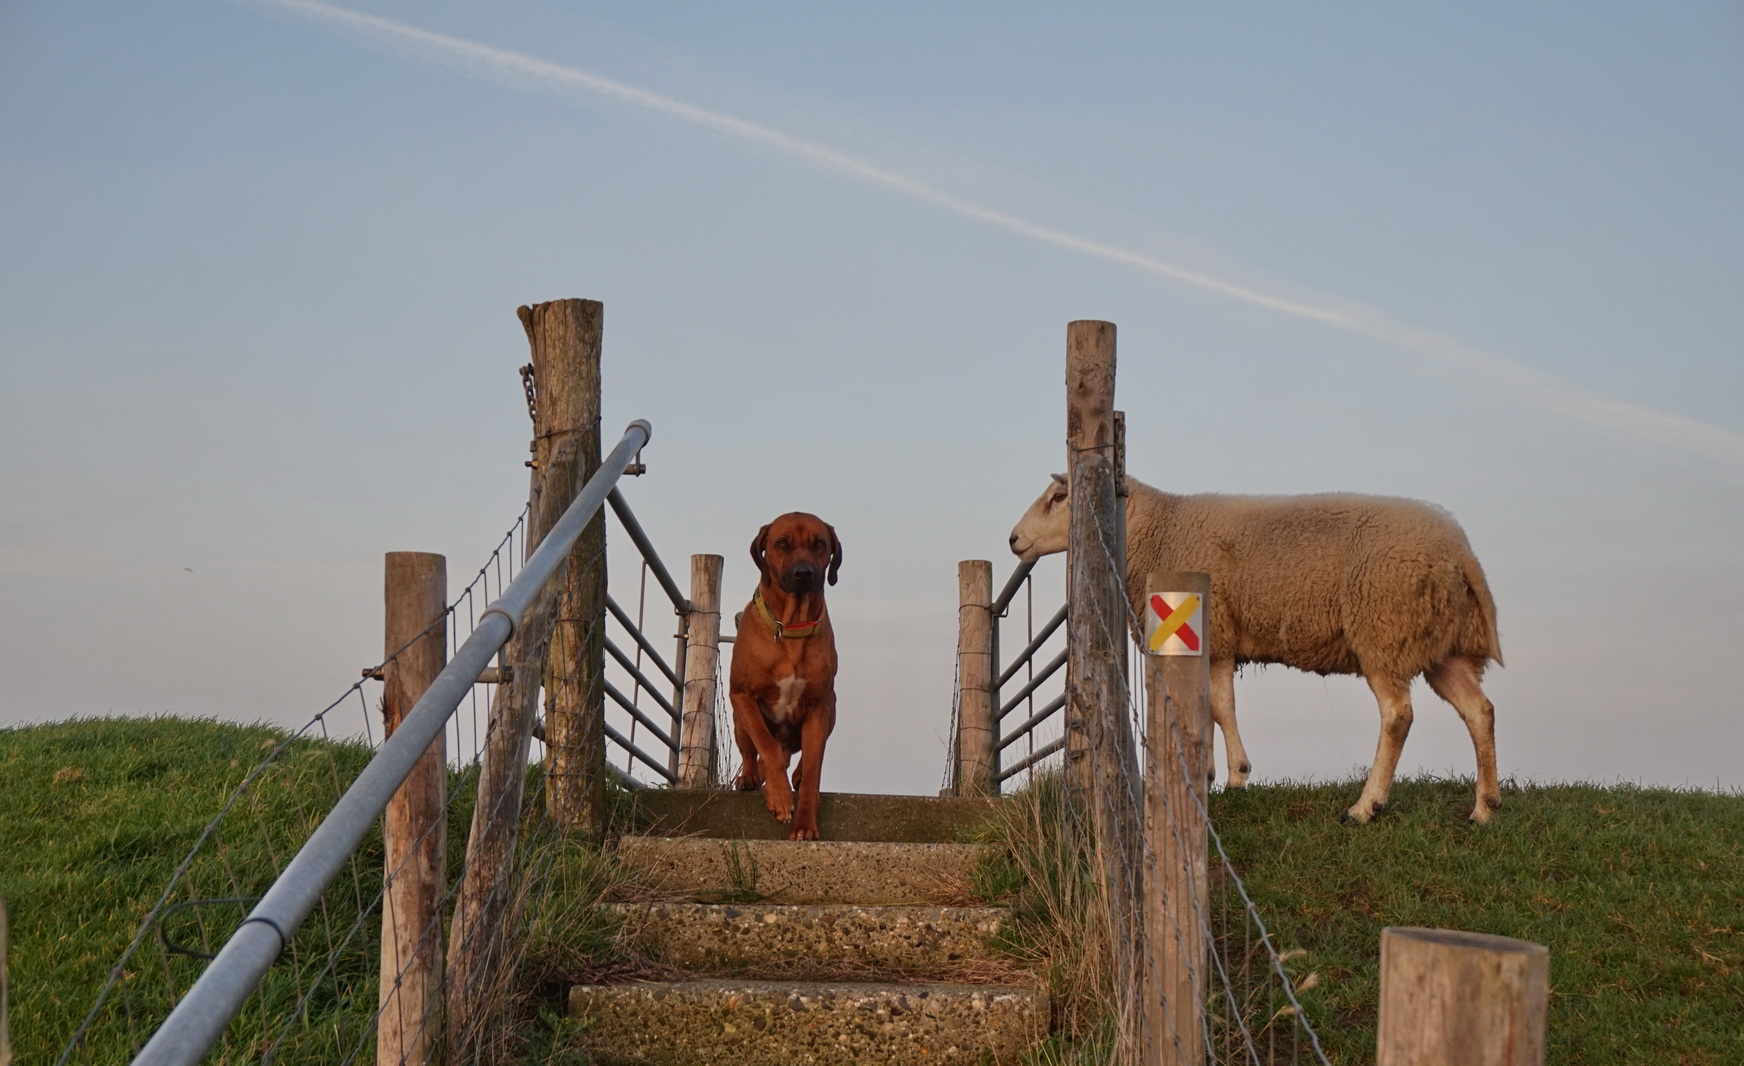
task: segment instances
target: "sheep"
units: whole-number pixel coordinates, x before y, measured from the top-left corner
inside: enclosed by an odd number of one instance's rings
[[[1276,663],[1321,674],[1361,674],[1380,705],[1381,728],[1377,751],[1361,796],[1343,817],[1364,824],[1385,806],[1413,714],[1408,690],[1419,674],[1461,715],[1474,743],[1478,772],[1472,822],[1486,823],[1501,805],[1495,759],[1493,706],[1479,685],[1489,660],[1502,664],[1494,603],[1482,570],[1458,522],[1439,506],[1405,498],[1343,494],[1292,496],[1177,495],[1163,492],[1128,477],[1126,582],[1135,617],[1140,615],[1148,573],[1170,569],[1210,572],[1210,710],[1225,739],[1229,788],[1243,787],[1251,768],[1235,720],[1233,680],[1236,665]],[[1067,549],[1070,506],[1066,478],[1057,476],[1024,515],[1010,535],[1011,551],[1026,561]]]

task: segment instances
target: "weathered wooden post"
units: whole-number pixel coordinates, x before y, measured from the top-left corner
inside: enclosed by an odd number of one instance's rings
[[[1377,1066],[1544,1066],[1546,1042],[1549,952],[1544,946],[1513,938],[1450,930],[1390,927],[1382,930]]]
[[[1148,1062],[1200,1066],[1205,1056],[1202,1021],[1207,985],[1209,890],[1207,875],[1208,839],[1204,803],[1212,756],[1209,699],[1209,626],[1210,575],[1202,572],[1156,572],[1147,579],[1144,611],[1147,691],[1145,814],[1147,868],[1145,919],[1152,992],[1146,1004],[1156,1056]]]
[[[444,955],[440,912],[446,888],[446,735],[439,734],[387,805],[383,823],[385,874],[382,912],[377,1063],[432,1063],[439,1045]],[[385,656],[382,707],[386,732],[389,736],[447,663],[446,561],[443,555],[417,552],[388,552],[385,564]]]
[[[520,622],[503,655],[503,668],[490,707],[463,875],[450,923],[446,993],[446,1050],[451,1060],[467,1049],[491,1010],[497,973],[509,957],[517,887],[514,865],[521,821],[525,774],[544,666],[564,582],[553,579]],[[580,422],[572,413],[565,424],[541,416],[547,402],[569,409],[586,406],[574,393],[588,394],[588,385],[561,387],[551,359],[544,360],[546,377],[539,378],[540,354],[552,346],[531,339],[536,362],[522,372],[533,375],[528,391],[534,429],[531,487],[524,550],[529,557],[566,510],[586,478],[581,470],[597,467],[598,336],[604,308],[595,301],[572,300],[571,324],[593,323],[594,463],[586,464],[581,433],[551,427]],[[571,556],[571,564],[597,531],[590,525]],[[587,350],[587,329],[568,348]],[[535,310],[523,306],[518,311],[525,327]],[[586,367],[586,358],[569,361]]]
[[[997,732],[993,702],[993,665],[992,568],[990,560],[964,560],[959,563],[958,719],[956,763],[953,781],[957,795],[981,796],[997,794]]]
[[[1121,997],[1118,1045],[1121,1061],[1136,1061],[1146,1043],[1142,1003],[1149,997],[1142,985],[1143,933],[1141,902],[1144,893],[1138,767],[1131,727],[1125,670],[1128,603],[1124,586],[1125,559],[1119,558],[1113,407],[1115,376],[1115,325],[1106,321],[1075,321],[1069,324],[1066,379],[1070,501],[1067,727],[1084,731],[1085,751],[1076,757],[1068,745],[1068,786],[1087,780],[1102,883],[1107,904],[1114,991]]]
[[[546,663],[545,737],[548,814],[559,826],[578,824],[592,836],[603,830],[605,769],[604,714],[605,523],[602,510],[587,526],[571,552]],[[518,308],[532,352],[536,393],[534,461],[540,473],[539,493],[561,495],[565,507],[599,466],[603,306],[594,300],[567,299]]]
[[[724,559],[721,555],[697,554],[691,556],[690,610],[684,626],[686,644],[684,665],[681,734],[677,784],[682,788],[710,788],[716,786],[717,740],[715,727],[716,699],[719,670],[720,601]]]

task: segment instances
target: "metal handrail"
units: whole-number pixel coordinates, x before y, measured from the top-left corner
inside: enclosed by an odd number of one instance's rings
[[[1054,659],[1044,666],[1008,701],[1000,706],[995,715],[995,722],[1002,720],[1040,686],[1066,665],[1069,650],[1063,649]]]
[[[606,600],[607,608],[644,652],[649,655],[655,664],[676,688],[682,690],[682,681],[680,677],[648,640],[638,627],[608,593]]]
[[[670,750],[677,747],[676,741],[619,689],[609,681],[601,681],[605,694],[609,697],[643,726],[654,734],[662,746]]]
[[[1006,616],[1013,600],[1029,579],[1036,563],[1030,560],[1016,566],[990,608],[993,617],[991,701],[995,709],[993,715],[995,726],[1026,701],[1033,701],[1035,691],[1065,666],[1069,654],[1064,650],[1039,670],[1033,670],[1036,655],[1067,621],[1069,608],[1063,604],[1010,662],[1001,668],[998,620]],[[1009,767],[1001,767],[1003,752],[1061,710],[1066,701],[1063,694],[1031,714],[1009,733],[995,740],[993,757],[995,783],[1000,783],[1065,747],[1064,737],[1051,742]],[[1001,691],[1026,665],[1032,667],[1032,674],[1018,691],[1008,698],[1002,699]]]
[[[512,635],[547,583],[561,570],[576,539],[600,508],[633,457],[652,437],[649,422],[636,420],[498,598],[481,615],[473,631],[350,786],[133,1061],[134,1066],[193,1066],[211,1049],[366,835],[376,824],[391,799],[489,663]]]
[[[1048,757],[1062,750],[1066,743],[1066,738],[1061,736],[1007,769],[1000,772],[996,775],[996,781],[1002,783],[1009,778],[1028,769]]]
[[[619,490],[614,488],[607,497],[613,510],[679,614],[688,614],[690,601],[681,592]]]
[[[607,738],[626,750],[631,755],[644,763],[669,782],[676,782],[676,774],[666,766],[657,762],[648,754],[608,723],[604,723],[604,732]]]
[[[649,695],[672,720],[675,724],[681,721],[681,715],[671,702],[657,691],[651,681],[614,642],[607,638],[604,643],[605,649],[613,658]]]
[[[997,750],[1001,751],[1027,734],[1065,705],[1066,695],[1062,693],[1028,718],[1005,737],[998,742]]]
[[[1063,604],[1057,612],[1027,646],[1015,658],[1013,662],[995,681],[995,688],[1003,686],[1036,652],[1058,629],[1066,621],[1070,605]]]
[[[1010,602],[1036,565],[1036,559],[1025,562],[1021,562],[1014,571],[999,595],[994,601],[991,607],[992,614],[996,618],[1003,617],[1009,606]]]

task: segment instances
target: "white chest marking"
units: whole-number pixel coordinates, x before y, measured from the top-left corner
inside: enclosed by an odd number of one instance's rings
[[[769,716],[774,722],[785,723],[793,713],[807,684],[806,679],[795,676],[778,679],[776,683],[780,694],[777,701],[768,711]]]

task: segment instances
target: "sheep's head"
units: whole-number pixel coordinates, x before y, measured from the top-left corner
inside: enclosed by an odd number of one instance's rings
[[[1069,539],[1070,510],[1067,481],[1063,474],[1055,474],[1047,488],[1029,508],[1012,531],[1009,540],[1012,551],[1027,563],[1044,555],[1066,551]]]

